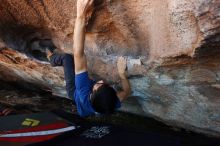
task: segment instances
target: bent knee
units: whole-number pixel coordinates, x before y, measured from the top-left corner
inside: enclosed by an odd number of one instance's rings
[[[63,57],[65,58],[63,59],[73,60],[73,56],[70,54],[65,53]]]

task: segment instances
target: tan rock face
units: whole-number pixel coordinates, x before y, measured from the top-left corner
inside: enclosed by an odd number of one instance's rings
[[[204,0],[198,0],[191,2],[187,0],[152,0],[148,1],[142,0],[118,1],[98,0],[96,3],[96,11],[88,25],[88,32],[86,45],[89,51],[96,55],[109,54],[120,54],[132,56],[143,56],[153,61],[159,58],[170,57],[185,55],[191,56],[195,55],[195,50],[201,47],[206,48],[213,45],[209,43],[209,38],[219,44],[218,36],[219,28],[219,1],[213,0],[206,1]],[[52,39],[56,46],[70,52],[72,48],[72,37],[74,25],[75,11],[75,1],[70,0],[66,1],[40,0],[29,1],[23,0],[3,0],[0,6],[1,8],[0,14],[2,39],[9,45],[21,51],[27,51],[28,43],[32,43],[33,39]],[[218,47],[220,45],[214,45]]]
[[[136,111],[130,101],[122,110],[154,117],[159,119],[167,123],[214,135],[220,135],[220,128],[219,123],[220,119],[219,102],[220,91],[218,87],[220,83],[220,62],[219,58],[220,50],[220,8],[220,0],[147,0],[95,0],[95,12],[88,24],[86,38],[86,52],[89,62],[89,70],[92,76],[98,78],[106,78],[110,81],[115,82],[118,80],[116,61],[117,57],[121,55],[127,56],[128,60],[128,71],[133,91],[133,95],[137,97],[138,104],[134,103],[142,109]],[[1,80],[32,84],[45,90],[51,90],[55,94],[65,96],[65,92],[62,67],[52,68],[46,61],[45,51],[41,47],[42,42],[50,46],[55,46],[66,52],[72,52],[72,40],[75,17],[75,0],[2,0],[0,4],[0,48],[12,48],[10,49],[1,49],[0,60],[0,76]]]

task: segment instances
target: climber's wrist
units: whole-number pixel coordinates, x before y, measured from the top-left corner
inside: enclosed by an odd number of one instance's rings
[[[87,20],[83,17],[78,17],[77,16],[76,21],[75,23],[80,25],[78,26],[85,27],[86,21]]]

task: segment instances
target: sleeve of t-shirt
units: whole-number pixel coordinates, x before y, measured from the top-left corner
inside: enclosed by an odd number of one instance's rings
[[[88,74],[88,72],[82,72],[84,73],[76,74],[75,79],[75,83],[76,89],[81,89],[86,86],[90,86],[93,81],[94,80],[89,79]]]

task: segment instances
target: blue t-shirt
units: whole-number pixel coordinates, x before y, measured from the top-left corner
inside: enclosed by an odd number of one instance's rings
[[[77,110],[80,116],[83,116],[81,117],[92,115],[96,113],[91,104],[90,99],[90,95],[92,92],[93,85],[95,84],[95,81],[91,80],[88,76],[88,72],[85,72],[75,75],[75,82],[76,90],[75,88],[74,98],[77,108]],[[120,108],[121,106],[121,104],[119,100],[118,101],[116,107],[116,108]]]

